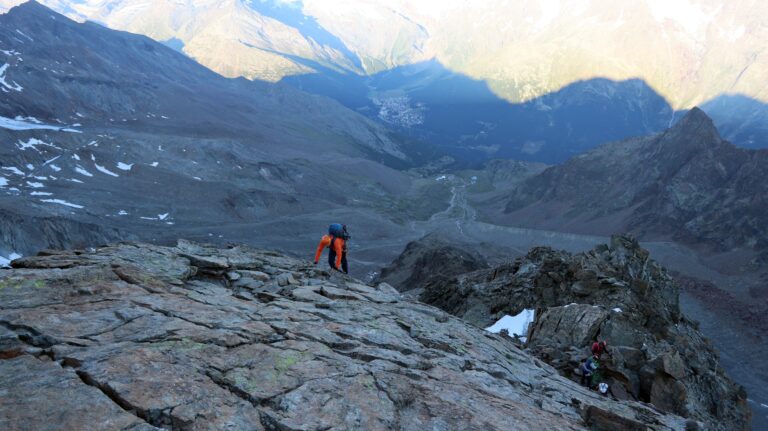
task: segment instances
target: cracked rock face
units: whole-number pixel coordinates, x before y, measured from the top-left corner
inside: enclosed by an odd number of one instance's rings
[[[601,245],[585,253],[573,254],[544,247],[536,248],[514,262],[448,279],[435,279],[422,291],[421,299],[479,326],[488,326],[505,315],[516,315],[524,309],[536,309],[536,317],[528,331],[527,347],[530,352],[559,370],[562,375],[579,381],[579,365],[590,353],[592,342],[606,339],[610,351],[602,359],[602,377],[610,386],[614,398],[644,401],[668,412],[688,417],[693,422],[704,422],[708,429],[732,430],[749,428],[750,415],[745,390],[730,379],[719,365],[718,354],[690,320],[683,316],[679,308],[679,287],[666,270],[651,259],[648,251],[641,248],[636,240],[629,236],[613,236],[609,245]]]
[[[509,339],[485,332],[428,305],[403,300],[390,285],[369,286],[342,275],[326,273],[313,265],[272,253],[240,247],[220,249],[181,241],[175,248],[123,243],[90,251],[46,252],[14,262],[15,269],[0,271],[0,429],[181,430],[409,430],[607,429],[620,426],[635,429],[682,429],[685,420],[636,402],[620,402],[595,394],[558,375],[555,369],[521,351]]]

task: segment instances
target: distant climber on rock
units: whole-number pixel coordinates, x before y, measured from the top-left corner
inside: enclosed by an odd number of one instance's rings
[[[329,248],[328,262],[330,267],[348,274],[347,251],[347,241],[351,238],[347,231],[346,225],[338,224],[330,224],[328,234],[322,237],[317,249],[314,261],[316,265],[318,264],[324,248]]]
[[[599,368],[599,360],[598,356],[594,355],[582,363],[581,368],[581,385],[592,388],[596,383],[594,378]]]
[[[603,353],[607,353],[607,342],[603,340],[598,342],[597,341],[593,343],[591,348],[592,354],[598,358],[600,358]]]

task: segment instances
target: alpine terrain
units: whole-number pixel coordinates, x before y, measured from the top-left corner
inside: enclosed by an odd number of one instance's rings
[[[0,0],[0,430],[511,430],[768,430],[768,215],[768,99],[767,86],[768,5],[754,0],[545,0],[387,0]]]

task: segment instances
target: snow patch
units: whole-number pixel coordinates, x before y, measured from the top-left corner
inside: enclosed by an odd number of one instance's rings
[[[9,184],[7,178],[3,177],[0,176],[0,188],[3,188]]]
[[[81,166],[79,165],[77,165],[75,169],[76,172],[82,175],[89,177],[93,177],[93,175]]]
[[[124,171],[130,171],[132,168],[134,164],[127,164],[122,162],[118,162],[117,164],[117,168]]]
[[[167,219],[169,215],[169,213],[164,213],[166,214],[162,214],[158,215],[158,219],[162,221]]]
[[[43,183],[35,182],[31,182],[27,181],[26,183],[29,187],[34,188],[43,188],[45,185]]]
[[[130,214],[124,210],[120,210],[117,214],[117,215],[124,216]]]
[[[99,171],[107,175],[109,175],[115,177],[119,177],[119,175],[113,172],[98,164],[94,163],[94,165],[98,171]]]
[[[16,145],[19,150],[25,151],[31,148],[39,153],[43,153],[38,146],[48,147],[56,149],[61,150],[61,148],[56,146],[51,143],[47,143],[41,140],[35,138],[31,138],[26,142],[18,141]]]
[[[18,29],[16,29],[16,32],[29,40],[29,41],[34,42],[34,39],[29,36],[20,30]]]
[[[7,170],[13,173],[14,174],[23,176],[24,175],[26,174],[16,167],[2,167],[2,169]]]
[[[149,165],[152,167],[156,167],[160,164],[158,162],[154,162]]]
[[[66,180],[71,182],[83,184],[83,181],[76,179],[70,179]]]
[[[35,191],[30,193],[31,196],[51,196],[54,194],[47,192],[41,192]]]
[[[510,335],[517,335],[521,337],[521,340],[525,342],[525,340],[529,325],[532,323],[535,317],[535,311],[532,309],[526,309],[515,316],[506,315],[499,320],[493,325],[485,329],[490,332],[497,333],[504,329],[508,330]]]
[[[39,123],[35,123],[27,121],[0,116],[0,128],[4,128],[10,130],[53,130],[62,132],[81,133],[81,131],[73,129]]]
[[[0,67],[0,86],[5,89],[13,91],[21,92],[24,88],[14,81],[12,85],[7,82],[5,74],[7,70],[10,65],[7,63]]]
[[[618,313],[622,313],[622,309],[617,307],[618,308],[614,308],[611,310]]]
[[[0,267],[5,268],[9,268],[10,266],[11,261],[18,259],[22,257],[23,256],[19,254],[14,252],[7,257],[0,256]]]
[[[56,172],[60,172],[61,170],[61,169],[58,165],[52,164],[48,166],[52,169],[52,170]]]
[[[41,202],[48,203],[52,203],[61,205],[73,208],[80,209],[84,208],[83,206],[75,204],[59,199],[42,199]]]

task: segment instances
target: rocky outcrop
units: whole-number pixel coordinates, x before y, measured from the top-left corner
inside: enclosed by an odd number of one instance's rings
[[[748,429],[750,416],[744,389],[732,382],[719,365],[718,355],[693,323],[681,314],[678,304],[679,287],[666,270],[656,263],[633,237],[613,236],[610,245],[601,245],[586,253],[572,254],[547,248],[537,248],[511,263],[429,284],[421,295],[423,301],[437,306],[478,326],[488,326],[505,315],[516,315],[524,309],[536,309],[536,318],[529,329],[527,346],[530,351],[556,368],[564,375],[577,380],[579,362],[589,354],[589,346],[597,339],[608,341],[610,354],[603,357],[603,378],[610,384],[612,395],[618,399],[632,399],[648,402],[665,411],[675,413],[706,425],[707,429]]]
[[[0,271],[0,429],[180,430],[231,429],[266,430],[371,430],[642,429],[667,430],[684,428],[684,419],[637,402],[612,400],[589,391],[559,375],[555,369],[520,350],[510,339],[483,331],[431,306],[404,300],[387,284],[369,286],[337,273],[332,275],[312,265],[271,252],[237,246],[221,249],[181,241],[175,248],[125,243],[91,251],[47,251],[12,262],[14,269]]]
[[[448,243],[435,234],[430,234],[418,240],[410,242],[396,260],[382,270],[377,280],[390,284],[399,290],[411,290],[426,285],[430,280],[440,277],[451,277],[482,269],[489,268],[483,257],[474,251]]]
[[[26,214],[22,215],[0,208],[0,256],[6,256],[12,253],[30,254],[44,248],[83,248],[106,244],[122,240],[136,240],[135,236],[121,230],[91,223],[81,222],[60,217],[39,217]]]

